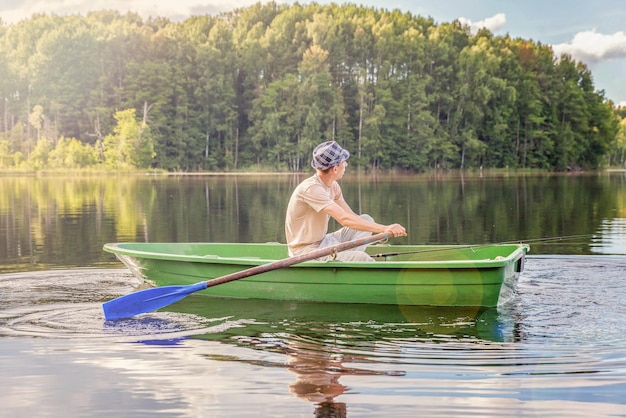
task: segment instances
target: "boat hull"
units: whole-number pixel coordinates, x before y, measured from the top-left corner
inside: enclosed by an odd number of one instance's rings
[[[473,306],[494,307],[507,301],[513,296],[516,282],[522,269],[528,245],[470,246],[441,247],[433,246],[396,246],[374,245],[367,249],[372,254],[395,254],[382,257],[384,261],[370,262],[310,261],[208,288],[198,293],[217,297],[320,302],[443,306]],[[188,285],[215,278],[287,257],[286,247],[282,244],[125,243],[127,244],[105,244],[104,250],[113,253],[137,276],[157,286],[174,285]]]

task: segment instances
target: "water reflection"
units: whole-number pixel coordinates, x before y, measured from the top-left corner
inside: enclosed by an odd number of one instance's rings
[[[282,365],[274,363],[273,367],[283,367],[297,376],[289,385],[289,391],[298,398],[314,405],[316,417],[348,417],[349,407],[341,396],[352,392],[350,386],[341,381],[343,377],[384,376],[404,376],[416,361],[415,349],[423,344],[447,344],[454,343],[482,347],[486,344],[516,340],[520,338],[514,317],[515,306],[488,309],[472,308],[441,308],[406,306],[378,306],[317,303],[218,299],[193,295],[165,310],[167,311],[185,313],[212,321],[228,312],[228,320],[239,325],[216,333],[194,334],[190,339],[204,339],[256,350],[282,354],[286,359]],[[228,357],[228,361],[247,361]]]
[[[315,344],[293,339],[287,347],[286,353],[288,354],[287,369],[297,375],[296,380],[289,385],[290,392],[299,398],[316,405],[315,417],[347,417],[346,403],[334,401],[336,397],[344,393],[349,388],[338,381],[344,373],[355,373],[355,370],[346,370],[343,365],[343,353],[338,348],[331,345],[319,347]]]
[[[119,321],[104,321],[100,302],[136,289],[140,284],[125,269],[56,271],[0,275],[0,368],[4,377],[0,383],[0,401],[5,412],[17,416],[142,416],[250,416],[263,415],[308,416],[313,410],[318,417],[349,416],[414,416],[417,404],[424,416],[496,416],[543,412],[565,416],[616,416],[623,407],[623,395],[626,385],[626,355],[623,340],[626,312],[624,308],[624,257],[588,256],[565,257],[529,258],[515,302],[497,310],[372,306],[214,299],[194,294],[166,310]]]
[[[158,242],[284,242],[284,214],[290,193],[305,174],[278,176],[206,176],[156,177],[152,176],[86,177],[0,177],[0,273],[81,266],[109,267],[118,265],[114,257],[101,251],[105,242],[143,241]],[[593,173],[579,176],[546,175],[542,176],[441,177],[423,176],[348,176],[342,180],[344,193],[359,211],[370,213],[376,219],[393,219],[407,226],[409,236],[399,242],[410,244],[478,244],[599,233],[602,239],[622,232],[626,200],[625,175]],[[589,254],[598,250],[599,241],[581,240],[531,246],[533,254]],[[623,251],[623,242],[616,248],[608,243],[600,248],[600,252]]]
[[[626,218],[614,218],[610,219],[603,219],[599,228],[597,236],[592,241],[590,247],[592,252],[602,254],[626,254]]]

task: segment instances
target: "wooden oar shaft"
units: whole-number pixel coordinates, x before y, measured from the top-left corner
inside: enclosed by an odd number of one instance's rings
[[[287,258],[233,273],[206,281],[207,287],[215,286],[266,272],[291,266],[292,265],[328,256],[347,250],[385,240],[392,236],[386,233],[380,233],[378,234],[322,248],[296,256]]]

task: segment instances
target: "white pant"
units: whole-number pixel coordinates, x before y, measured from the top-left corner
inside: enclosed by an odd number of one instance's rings
[[[344,227],[336,231],[325,235],[320,244],[319,248],[322,248],[370,236],[372,232],[360,231]],[[348,250],[337,253],[335,259],[342,261],[375,261],[365,251],[367,244],[350,250]],[[374,221],[372,217],[366,214],[361,214],[361,218],[370,222]],[[331,256],[327,256],[319,259],[319,260],[326,261],[334,258]]]

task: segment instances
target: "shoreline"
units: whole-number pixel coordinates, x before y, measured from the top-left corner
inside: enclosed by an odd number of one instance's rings
[[[133,171],[125,172],[80,170],[38,171],[0,170],[0,177],[8,177],[69,176],[136,176],[193,177],[249,177],[256,176],[265,177],[274,176],[281,177],[292,176],[311,175],[315,172],[311,169],[306,171],[280,172],[263,171],[235,172],[198,171],[188,172],[177,171],[173,172],[163,171]],[[383,172],[356,170],[349,172],[350,176],[381,177],[395,177],[399,178],[416,177],[486,177],[509,176],[541,176],[578,175],[626,173],[626,168],[610,168],[606,169],[557,172],[531,169],[500,169],[444,170],[434,170],[426,172],[416,173],[401,172],[392,170]]]

